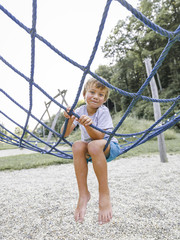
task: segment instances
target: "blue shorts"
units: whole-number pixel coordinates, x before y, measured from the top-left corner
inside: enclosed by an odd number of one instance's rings
[[[110,144],[110,150],[109,154],[106,158],[107,162],[109,162],[113,160],[118,156],[120,155],[121,151],[119,144],[116,142],[111,141]],[[87,162],[92,162],[92,160],[90,156],[87,160]]]

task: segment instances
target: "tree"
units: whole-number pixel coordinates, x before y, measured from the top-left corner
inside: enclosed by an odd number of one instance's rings
[[[131,92],[137,92],[147,77],[144,64],[144,59],[150,56],[153,61],[153,64],[155,64],[167,43],[167,38],[155,32],[146,26],[140,21],[133,16],[130,16],[125,20],[120,20],[114,28],[107,39],[103,48],[104,56],[112,60],[111,70],[112,74],[110,79],[110,83],[121,89]],[[163,1],[155,0],[140,0],[139,10],[152,21],[169,31],[175,31],[179,24],[180,20],[179,9],[180,11],[180,2],[176,0],[167,0]],[[180,68],[178,67],[180,64],[180,44],[175,44],[169,52],[158,72],[158,76],[161,81],[162,88],[165,89],[170,99],[180,94]],[[125,110],[129,103],[130,99],[118,95],[120,94],[113,93],[112,99],[117,102],[118,110]],[[138,116],[152,116],[148,109],[148,114],[145,114],[147,108],[149,109],[149,103],[138,103],[137,106],[141,110],[139,115],[138,110],[137,112]],[[143,93],[144,95],[151,96],[148,87]],[[157,76],[154,77],[157,81]],[[162,95],[165,93],[162,90]]]
[[[14,131],[14,132],[17,136],[21,137],[23,133],[23,129],[19,127],[16,127]],[[27,130],[24,135],[25,138],[27,138],[28,134]],[[28,131],[29,127],[28,125],[26,129],[27,129]]]
[[[0,125],[0,136],[3,136],[7,134],[7,132],[5,128],[4,129],[4,124],[2,122]]]
[[[20,127],[16,127],[14,131],[15,134],[20,137],[22,135],[23,131]]]

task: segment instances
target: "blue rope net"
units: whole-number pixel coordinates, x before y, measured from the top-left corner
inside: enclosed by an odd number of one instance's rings
[[[24,127],[15,121],[3,111],[0,110],[1,115],[23,130],[22,134],[20,137],[6,128],[2,124],[0,126],[4,131],[0,132],[0,141],[5,143],[32,150],[37,152],[49,154],[62,158],[71,159],[72,155],[71,151],[61,151],[57,146],[61,143],[69,144],[70,148],[73,144],[63,137],[67,126],[68,120],[65,121],[65,125],[64,132],[61,134],[50,128],[49,126],[32,114],[32,110],[33,106],[32,102],[33,98],[33,88],[37,89],[45,96],[60,108],[66,111],[66,107],[61,104],[53,98],[34,81],[35,53],[35,47],[36,39],[38,39],[44,44],[66,61],[82,71],[82,77],[79,86],[70,114],[74,114],[72,111],[76,106],[78,102],[87,74],[89,74],[111,89],[126,97],[130,97],[132,100],[129,106],[117,125],[112,132],[107,132],[92,125],[92,127],[100,131],[108,134],[109,136],[108,144],[111,138],[115,136],[120,139],[124,140],[124,142],[121,146],[121,154],[122,154],[156,136],[174,125],[180,121],[180,111],[167,120],[162,124],[163,119],[167,119],[169,115],[180,101],[180,96],[169,99],[156,99],[141,95],[146,88],[162,64],[172,46],[177,42],[180,41],[180,26],[173,32],[168,31],[153,23],[141,13],[130,5],[126,0],[116,0],[133,14],[138,19],[151,29],[159,34],[168,38],[168,42],[151,72],[137,93],[131,93],[118,88],[106,82],[99,76],[90,70],[93,61],[97,51],[110,6],[113,0],[107,0],[102,18],[92,52],[87,65],[85,66],[79,64],[64,54],[36,32],[37,0],[33,0],[32,28],[29,28],[21,22],[6,9],[1,4],[0,7],[1,11],[31,36],[31,71],[30,78],[21,72],[9,62],[0,55],[0,59],[3,63],[29,83],[29,109],[25,108],[1,88],[0,92],[15,105],[27,114],[26,121]],[[163,114],[161,118],[144,131],[136,133],[126,134],[119,134],[117,131],[130,113],[135,104],[140,100],[144,100],[150,102],[171,103],[170,108]],[[31,117],[33,119],[39,124],[53,133],[59,140],[54,143],[49,143],[36,136],[33,132],[30,132],[27,127]],[[25,136],[26,132],[36,141],[27,141]],[[44,148],[38,146],[36,142],[41,143],[49,148],[49,150],[45,150]],[[7,135],[3,133],[7,131]]]

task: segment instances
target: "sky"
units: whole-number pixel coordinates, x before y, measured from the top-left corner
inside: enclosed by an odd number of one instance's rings
[[[63,53],[70,58],[80,64],[86,66],[93,48],[106,2],[106,0],[37,0],[37,33],[42,36]],[[76,95],[77,91],[83,72],[64,60],[36,38],[35,67],[34,81],[48,93],[53,97],[60,91],[67,90],[66,99],[68,105],[72,105]],[[31,42],[30,35],[21,28],[10,19],[0,10],[0,27],[1,31],[0,44],[0,55],[20,71],[28,77],[30,77],[31,55]],[[0,61],[0,85],[3,90],[24,107],[28,109],[29,105],[29,86],[27,82],[15,73]],[[101,49],[110,33],[113,28],[120,19],[124,19],[128,15],[132,14],[118,2],[114,0],[111,4],[103,33],[98,50],[93,63],[91,67],[91,71],[95,71],[99,65],[108,64],[108,60],[104,58]],[[32,0],[0,0],[0,4],[25,25],[30,28],[32,24]],[[23,126],[25,122],[27,115],[12,103],[0,92],[0,109],[6,114]],[[46,97],[33,87],[33,108],[32,113],[40,119],[45,110],[45,102],[49,101]],[[0,114],[0,122],[6,127],[13,131],[16,126]],[[50,115],[57,113],[58,108],[52,105],[49,109]],[[136,8],[138,0],[127,0],[130,4]],[[36,123],[31,119],[29,123],[31,129]],[[44,120],[48,118],[48,115],[44,115]],[[55,99],[61,102],[61,98]]]

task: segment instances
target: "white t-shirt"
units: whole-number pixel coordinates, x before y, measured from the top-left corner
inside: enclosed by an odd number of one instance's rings
[[[113,128],[113,124],[111,116],[108,108],[104,105],[100,106],[94,115],[90,116],[88,114],[86,105],[82,105],[82,106],[76,109],[75,112],[76,114],[80,116],[84,115],[88,116],[92,119],[93,123],[92,124],[97,127],[104,130],[108,131],[112,131],[114,127]],[[78,121],[74,120],[73,124],[77,127],[78,123],[81,131],[81,140],[87,142],[88,142],[92,141],[91,137],[90,137],[85,128],[83,125],[79,124]],[[105,134],[104,139],[108,139],[110,135],[106,134]],[[116,138],[112,137],[111,141],[118,142]]]

